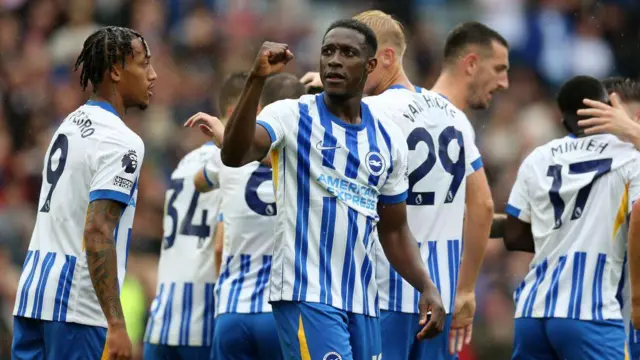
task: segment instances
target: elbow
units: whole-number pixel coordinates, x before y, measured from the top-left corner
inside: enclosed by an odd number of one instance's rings
[[[492,219],[493,218],[494,210],[494,203],[491,197],[488,198],[481,202],[481,207],[484,215],[487,216]]]
[[[223,246],[222,242],[216,244],[214,250],[215,256],[217,259],[221,259],[222,257],[223,250]]]

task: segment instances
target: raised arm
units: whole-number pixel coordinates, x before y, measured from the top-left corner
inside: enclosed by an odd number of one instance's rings
[[[610,133],[625,141],[632,143],[636,149],[640,150],[640,124],[627,111],[619,96],[614,93],[610,95],[611,105],[588,99],[584,99],[584,104],[590,108],[578,110],[578,115],[589,117],[588,119],[580,120],[577,124],[584,128],[585,134],[589,135],[603,133]]]
[[[84,242],[87,259],[88,271],[99,302],[108,324],[108,332],[107,339],[110,355],[124,356],[122,359],[131,357],[131,343],[127,334],[125,320],[121,303],[119,291],[117,256],[114,238],[114,233],[122,213],[125,208],[125,204],[113,200],[101,199],[90,203],[87,210],[84,234]]]
[[[431,338],[442,332],[444,325],[444,309],[438,290],[430,278],[420,255],[420,251],[416,241],[408,227],[405,202],[390,205],[378,204],[378,211],[380,220],[377,226],[380,242],[387,258],[395,270],[416,289],[421,293],[420,302],[420,324],[426,327],[418,334],[418,339]],[[427,314],[431,310],[431,318],[427,320]]]
[[[264,126],[256,126],[256,117],[261,94],[267,77],[271,74],[282,71],[288,62],[293,58],[293,54],[288,50],[288,46],[284,44],[265,42],[262,46],[236,106],[228,121],[224,134],[221,155],[223,164],[230,167],[239,167],[250,162],[262,160],[267,154],[274,139]]]

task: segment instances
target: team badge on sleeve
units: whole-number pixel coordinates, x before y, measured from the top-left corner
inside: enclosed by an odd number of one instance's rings
[[[122,161],[122,167],[124,168],[125,172],[126,173],[133,174],[137,168],[138,164],[138,160],[136,152],[134,150],[130,150],[123,156]]]

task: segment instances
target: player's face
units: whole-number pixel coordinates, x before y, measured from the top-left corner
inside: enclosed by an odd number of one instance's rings
[[[149,51],[145,51],[145,47],[141,39],[137,38],[132,41],[133,57],[127,57],[125,66],[122,70],[122,75],[120,85],[120,90],[125,102],[125,107],[137,107],[144,110],[148,107],[152,94],[151,90],[157,77],[157,75],[153,67],[150,63],[151,55]]]
[[[340,28],[335,28],[325,36],[321,50],[320,67],[320,76],[326,93],[331,96],[350,97],[361,94],[368,75],[376,68],[376,59],[369,57],[364,35],[352,29]]]
[[[477,67],[472,74],[472,79],[469,92],[468,107],[475,109],[484,109],[488,108],[495,92],[507,89],[509,85],[508,76],[509,63],[508,56],[508,49],[499,43],[494,41],[492,45],[492,50],[485,52],[482,51],[478,53]]]

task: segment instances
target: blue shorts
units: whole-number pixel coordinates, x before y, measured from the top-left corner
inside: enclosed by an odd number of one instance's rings
[[[634,329],[632,324],[629,321],[629,327],[627,347],[628,353],[631,360],[640,360],[640,331]]]
[[[634,360],[640,360],[640,344],[636,344],[628,344],[628,349],[629,359]]]
[[[211,346],[180,346],[160,345],[144,343],[143,356],[144,360],[209,360],[211,357]]]
[[[279,301],[272,304],[273,312],[276,322],[278,334],[285,359],[361,360],[369,360],[381,358],[380,330],[378,318],[348,312],[323,304]]]
[[[457,355],[450,355],[448,349],[449,331],[451,324],[451,314],[447,315],[444,330],[437,336],[428,340],[419,341],[416,337],[421,328],[419,324],[419,314],[404,313],[391,311],[381,311],[380,318],[380,322],[382,345],[382,352],[385,359],[403,359],[416,360],[420,359],[447,360],[454,360],[458,358]]]
[[[610,360],[625,359],[625,332],[623,322],[614,320],[598,321],[586,321],[570,319],[554,318],[539,319],[535,318],[517,318],[515,322],[514,347],[513,359],[521,360],[528,359],[543,360],[547,359],[586,360]]]
[[[219,360],[248,360],[255,359],[274,360],[283,359],[283,356],[279,341],[274,318],[272,313],[242,314],[233,313],[219,315],[216,319],[215,325],[213,346],[212,359]]]
[[[105,348],[107,328],[89,326],[71,323],[26,318],[15,316],[13,325],[12,360],[33,360],[56,359],[72,360],[95,359],[100,359],[103,355]]]

